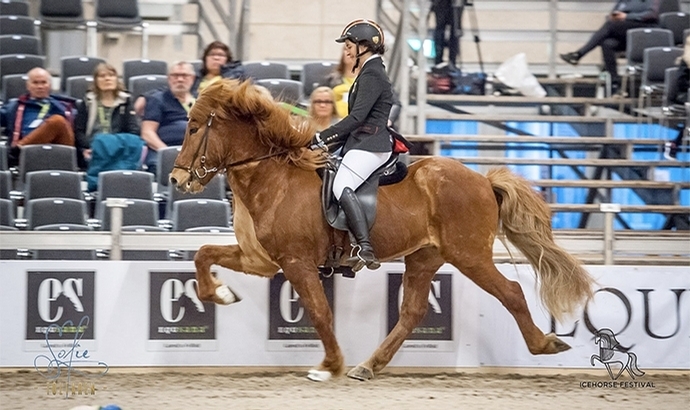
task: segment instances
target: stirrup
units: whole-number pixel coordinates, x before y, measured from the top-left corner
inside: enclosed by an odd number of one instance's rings
[[[357,272],[365,266],[369,269],[372,270],[378,269],[380,267],[380,263],[374,255],[374,260],[366,260],[361,254],[362,247],[358,244],[354,244],[352,248],[350,254],[350,258],[346,259],[346,263],[350,265],[353,272]]]

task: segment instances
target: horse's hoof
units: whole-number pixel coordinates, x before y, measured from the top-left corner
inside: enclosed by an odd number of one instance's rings
[[[313,369],[310,369],[308,372],[307,378],[312,381],[323,382],[327,381],[331,379],[332,375],[329,371]]]
[[[550,332],[546,337],[548,341],[547,348],[545,349],[545,353],[550,354],[554,354],[569,350],[571,347],[570,345],[564,342],[554,334]]]
[[[347,376],[350,378],[362,381],[367,381],[373,379],[374,375],[372,370],[359,365],[347,372]]]
[[[216,296],[222,301],[220,303],[224,305],[229,305],[241,301],[241,298],[234,293],[228,286],[223,285],[217,287],[215,292]]]

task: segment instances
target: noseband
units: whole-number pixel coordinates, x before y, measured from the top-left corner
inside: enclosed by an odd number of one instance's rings
[[[202,141],[197,148],[191,162],[190,167],[185,167],[174,164],[173,168],[177,168],[187,171],[192,177],[196,176],[197,179],[201,180],[211,173],[215,173],[221,170],[219,167],[207,168],[205,164],[208,138],[208,134],[214,118],[216,114],[213,110],[209,115],[206,128],[202,137]],[[228,164],[222,171],[252,162],[258,161],[280,155],[286,153],[287,149],[284,149],[279,151],[254,158],[249,158]],[[193,170],[192,167],[198,156],[200,161],[200,167]],[[199,158],[199,154],[203,145],[203,154]]]

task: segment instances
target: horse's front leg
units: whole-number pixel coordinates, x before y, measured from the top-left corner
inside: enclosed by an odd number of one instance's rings
[[[294,261],[282,267],[286,278],[291,284],[301,299],[303,305],[307,311],[316,331],[324,346],[325,356],[322,362],[316,368],[309,370],[308,379],[315,381],[327,381],[333,376],[340,376],[343,372],[344,360],[335,336],[333,325],[333,315],[320,280],[318,270],[316,266],[307,262],[299,261]]]
[[[229,287],[223,284],[221,280],[212,275],[210,269],[212,265],[218,265],[231,270],[242,271],[241,266],[242,251],[238,245],[203,245],[196,254],[194,260],[196,268],[196,276],[198,287],[197,292],[200,300],[226,305],[232,304],[241,300]]]

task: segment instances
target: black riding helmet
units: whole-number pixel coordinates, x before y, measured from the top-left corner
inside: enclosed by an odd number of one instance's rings
[[[380,26],[375,22],[371,20],[361,19],[356,19],[349,23],[343,30],[341,36],[334,41],[341,43],[349,40],[356,44],[361,44],[363,45],[374,54],[383,54],[384,50],[384,33]],[[360,53],[356,57],[356,61],[353,70],[356,69],[359,64]]]

